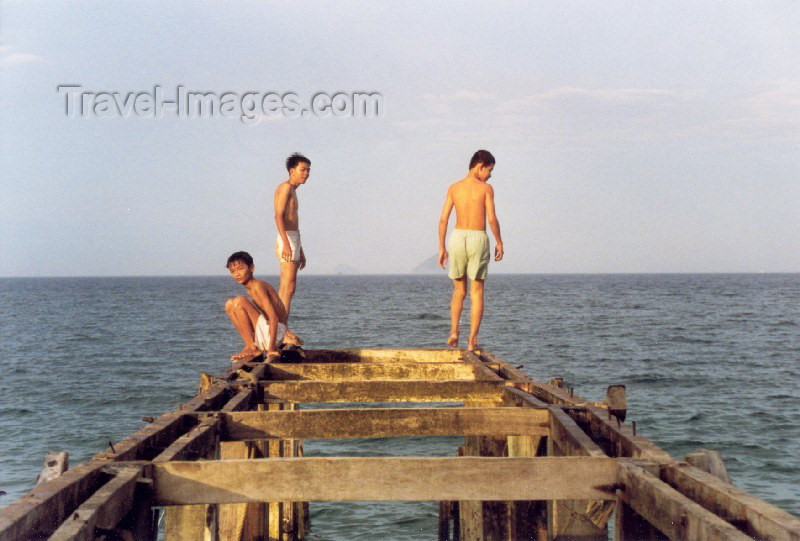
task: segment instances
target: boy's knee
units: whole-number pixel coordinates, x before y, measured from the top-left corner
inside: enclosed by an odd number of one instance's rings
[[[241,296],[228,299],[225,304],[225,312],[230,313],[234,311],[241,310],[243,307],[243,302],[247,302],[245,298]]]

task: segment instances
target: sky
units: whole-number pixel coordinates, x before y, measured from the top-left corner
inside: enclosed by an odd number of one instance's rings
[[[312,160],[311,177],[298,192],[307,273],[407,273],[437,253],[439,217],[448,185],[466,175],[471,154],[484,147],[498,160],[491,179],[506,255],[489,272],[542,273],[731,272],[800,272],[800,2],[773,0],[454,2],[140,2],[4,0],[0,7],[0,276],[215,275],[225,273],[224,262],[234,250],[250,251],[259,274],[276,274],[273,192],[288,176],[283,162],[290,153],[302,152]],[[183,115],[171,104],[184,92],[225,97],[226,107]],[[271,93],[298,106],[250,112],[249,107]],[[377,105],[361,116],[347,109],[354,93],[371,95]],[[337,97],[337,111],[310,108],[316,95]]]

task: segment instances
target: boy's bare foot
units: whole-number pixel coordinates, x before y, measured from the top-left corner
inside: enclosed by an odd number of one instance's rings
[[[480,349],[480,348],[477,343],[477,339],[473,340],[474,339],[469,339],[468,344],[467,351],[473,352]]]
[[[259,355],[262,352],[255,346],[247,346],[239,353],[231,356],[231,361],[235,361]]]
[[[451,333],[447,341],[447,345],[450,347],[457,347],[458,343],[458,333]]]
[[[269,363],[276,362],[280,360],[280,353],[277,351],[268,351],[266,357],[266,362]]]
[[[289,345],[301,346],[304,345],[304,341],[299,337],[293,333],[287,330],[284,336],[283,342]]]

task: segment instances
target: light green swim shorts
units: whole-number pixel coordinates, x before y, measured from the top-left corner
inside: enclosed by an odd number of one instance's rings
[[[451,235],[448,243],[449,267],[449,278],[454,279],[463,277],[465,272],[471,281],[477,279],[482,280],[487,276],[490,256],[488,235],[484,231],[455,229]]]

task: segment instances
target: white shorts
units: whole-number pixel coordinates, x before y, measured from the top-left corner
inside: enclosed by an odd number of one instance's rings
[[[269,347],[270,339],[269,325],[266,317],[260,313],[255,330],[255,340],[256,344],[262,352],[267,352]],[[286,327],[283,323],[278,322],[277,326],[275,346],[279,346],[285,335]]]
[[[300,261],[301,248],[300,231],[286,231],[287,236],[292,253],[291,260],[289,261]],[[283,245],[282,237],[278,234],[276,242],[276,254],[280,262],[284,262],[282,257]]]

